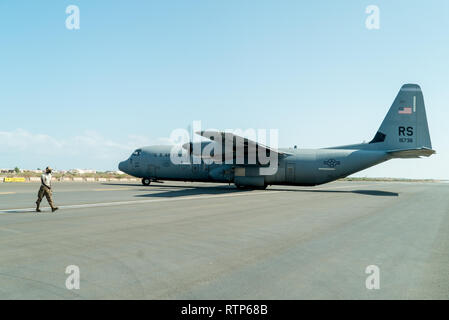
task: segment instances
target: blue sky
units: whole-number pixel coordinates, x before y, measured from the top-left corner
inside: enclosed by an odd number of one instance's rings
[[[174,128],[185,128],[194,120],[201,120],[204,128],[279,128],[279,146],[320,147],[355,143],[372,139],[402,83],[419,83],[423,89],[432,142],[438,154],[423,160],[395,160],[361,172],[358,176],[381,176],[449,179],[448,103],[449,99],[449,1],[294,1],[205,1],[201,0],[151,1],[22,1],[2,0],[0,4],[0,167],[38,168],[49,164],[59,169],[79,168],[115,169],[117,162],[128,156],[134,147],[163,142]],[[65,27],[66,7],[72,4],[80,8],[80,30],[69,30]],[[367,5],[377,5],[380,10],[380,30],[368,30],[365,26]]]

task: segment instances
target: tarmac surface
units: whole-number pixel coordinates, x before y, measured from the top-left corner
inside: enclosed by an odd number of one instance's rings
[[[54,199],[60,210],[52,214],[44,198],[42,213],[33,212],[39,183],[0,183],[0,299],[449,299],[449,183],[353,182],[345,181],[314,187],[271,186],[266,190],[243,191],[227,185],[173,182],[155,183],[147,187],[134,183],[54,183]],[[66,289],[66,267],[77,265],[80,271],[80,290]],[[380,288],[371,290],[366,288],[366,268],[371,265],[379,267]]]

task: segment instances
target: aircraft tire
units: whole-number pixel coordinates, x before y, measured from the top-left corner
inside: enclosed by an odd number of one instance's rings
[[[142,183],[145,187],[146,186],[150,185],[151,181],[149,178],[144,178],[142,179]]]

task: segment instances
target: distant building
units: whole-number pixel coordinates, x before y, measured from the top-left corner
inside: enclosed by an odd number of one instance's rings
[[[43,170],[23,170],[23,172],[40,173],[43,173]]]
[[[105,171],[106,174],[116,175],[114,174],[123,175],[125,174],[125,173],[119,170],[112,170],[108,171]]]
[[[13,169],[0,169],[0,173],[15,173],[15,170]]]
[[[96,174],[97,171],[92,169],[72,169],[68,171],[70,172],[68,173],[75,174]]]

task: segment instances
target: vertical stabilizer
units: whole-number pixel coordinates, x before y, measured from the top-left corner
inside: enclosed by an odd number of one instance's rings
[[[369,144],[374,144],[378,147],[376,149],[390,150],[427,149],[432,148],[428,126],[423,96],[421,89],[418,84],[404,84],[401,88],[392,105],[375,136]]]

